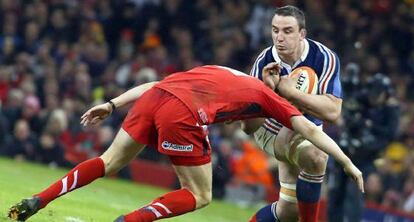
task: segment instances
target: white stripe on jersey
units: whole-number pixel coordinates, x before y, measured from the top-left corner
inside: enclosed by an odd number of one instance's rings
[[[323,83],[322,81],[322,89],[323,93],[326,93],[328,88],[329,83],[331,79],[334,75],[336,68],[336,59],[334,54],[329,50],[328,49],[328,54],[329,52],[331,59],[332,57],[332,66],[330,72],[328,72],[324,81]]]
[[[254,78],[259,78],[259,67],[258,67],[260,62],[265,56],[265,55],[269,48],[271,48],[271,46],[269,47],[264,49],[259,55],[255,61],[254,66],[253,64],[253,69],[251,70],[250,75],[256,77]]]
[[[318,83],[319,89],[319,93],[322,94],[326,94],[328,84],[334,73],[336,68],[336,58],[334,54],[327,47],[316,41],[314,41],[318,47],[321,52],[323,53],[324,57],[324,64],[322,74],[320,78]]]

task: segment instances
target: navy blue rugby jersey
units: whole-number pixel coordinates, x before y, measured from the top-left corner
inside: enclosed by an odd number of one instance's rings
[[[254,64],[251,70],[250,75],[262,80],[262,71],[263,67],[272,62],[279,62],[282,66],[281,75],[286,75],[293,71],[296,67],[306,66],[312,68],[316,73],[318,77],[318,87],[317,94],[330,94],[342,99],[342,89],[340,81],[340,62],[338,56],[331,50],[319,42],[307,38],[304,40],[305,44],[305,49],[299,60],[292,66],[285,63],[279,58],[275,46],[271,46],[263,50],[256,59]],[[273,119],[266,119],[264,127],[275,134],[277,134],[282,126],[280,123]],[[317,125],[321,125],[323,121],[312,116],[305,114],[307,118]]]

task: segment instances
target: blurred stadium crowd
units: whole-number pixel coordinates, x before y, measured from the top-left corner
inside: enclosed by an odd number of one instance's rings
[[[88,107],[114,97],[134,85],[161,79],[172,72],[189,69],[200,64],[219,64],[249,72],[252,61],[264,48],[272,44],[270,34],[270,22],[275,7],[290,4],[298,6],[306,12],[308,37],[321,42],[337,52],[341,60],[344,91],[345,96],[342,119],[336,124],[327,124],[326,129],[358,163],[367,173],[366,200],[414,213],[414,95],[411,91],[414,85],[414,1],[368,0],[364,1],[328,0],[282,1],[259,0],[255,1],[227,0],[167,0],[117,0],[0,0],[0,99],[1,103],[0,122],[0,154],[20,160],[38,161],[53,166],[71,166],[103,152],[108,147],[128,109],[119,109],[100,127],[82,128],[79,123],[80,116]],[[258,184],[270,191],[278,178],[268,170],[272,167],[265,155],[258,151],[252,141],[238,130],[235,123],[210,127],[210,137],[215,154],[213,158],[215,191],[215,197],[225,197],[225,187],[243,184],[254,187]],[[140,158],[147,158],[162,162],[168,162],[148,148]],[[366,98],[380,96],[384,91],[384,97],[377,102],[369,102]],[[388,76],[376,82],[373,76],[379,72]]]

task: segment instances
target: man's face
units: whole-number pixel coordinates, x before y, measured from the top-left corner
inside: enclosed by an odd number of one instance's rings
[[[300,47],[300,42],[304,39],[306,34],[304,29],[299,29],[299,24],[295,17],[291,16],[285,16],[275,15],[272,20],[272,36],[273,42],[276,48],[279,55],[282,56],[286,56],[293,55],[296,50]]]

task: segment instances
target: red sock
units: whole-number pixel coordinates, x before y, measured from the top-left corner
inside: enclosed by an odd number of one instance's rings
[[[150,204],[131,213],[125,216],[125,222],[151,222],[160,219],[164,218],[177,216],[195,210],[196,204],[195,199],[192,193],[186,189],[181,189],[166,194],[156,199]]]
[[[40,197],[41,201],[41,208],[44,208],[48,203],[52,201],[58,197],[67,193],[90,183],[96,179],[104,176],[105,172],[105,168],[102,159],[98,158],[94,158],[83,162],[78,165],[74,168],[61,179],[57,181],[46,189],[40,193],[33,196]]]
[[[317,222],[319,213],[319,204],[321,189],[321,183],[322,185],[324,175],[315,175],[309,174],[303,171],[299,175],[296,188],[299,212],[299,222]]]
[[[319,209],[319,202],[312,203],[298,202],[299,208],[300,222],[316,222],[318,221]]]

